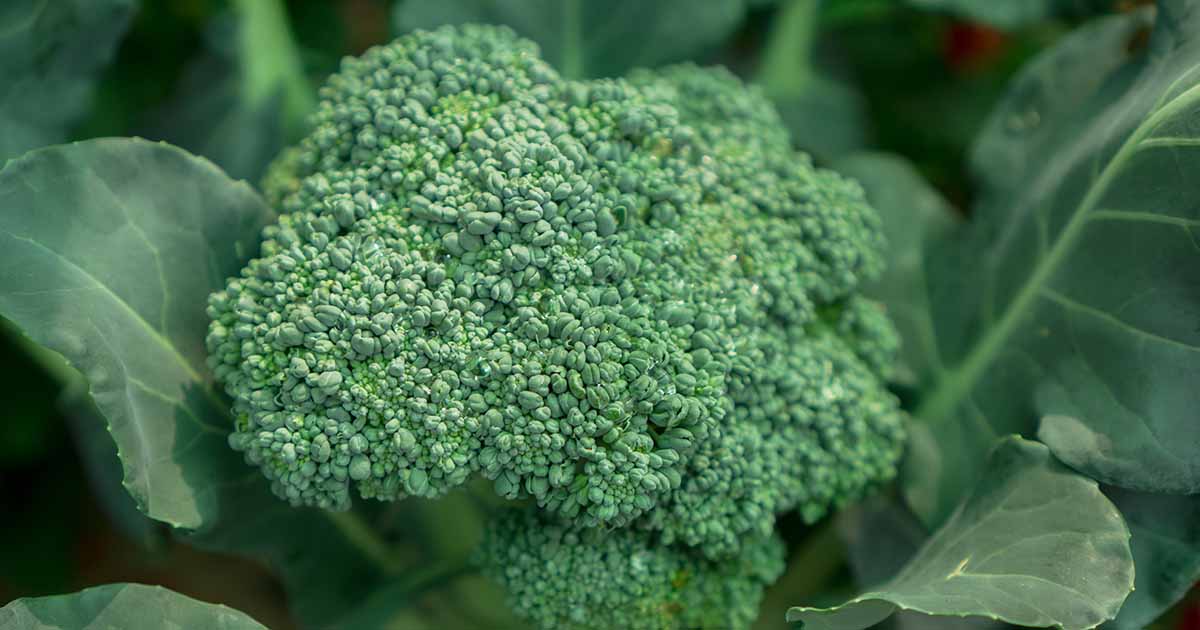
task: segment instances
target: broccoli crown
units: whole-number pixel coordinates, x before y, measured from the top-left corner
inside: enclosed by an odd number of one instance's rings
[[[345,62],[324,88],[311,135],[283,155],[263,186],[281,218],[265,231],[261,255],[210,299],[209,361],[235,403],[231,445],[264,471],[278,494],[294,503],[344,509],[353,483],[363,497],[438,496],[477,473],[491,480],[500,496],[533,499],[547,513],[582,526],[634,526],[671,541],[700,546],[713,558],[736,553],[745,534],[768,535],[777,513],[796,508],[810,520],[893,474],[903,441],[902,414],[882,382],[897,341],[882,311],[855,291],[880,270],[881,226],[855,183],[822,169],[791,149],[783,126],[765,99],[724,71],[684,66],[589,82],[566,81],[538,57],[537,47],[504,27],[461,26],[411,34]]]
[[[543,629],[647,630],[747,628],[754,620],[764,591],[784,571],[784,544],[775,534],[749,540],[737,555],[719,560],[709,560],[676,548],[658,546],[652,535],[632,527],[608,531],[597,528],[576,528],[540,518],[535,511],[509,509],[492,523],[474,557],[484,573],[504,587],[512,610]]]

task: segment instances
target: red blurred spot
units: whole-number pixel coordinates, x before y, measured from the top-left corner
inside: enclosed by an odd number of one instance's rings
[[[958,22],[951,25],[947,30],[944,37],[944,56],[949,65],[956,70],[963,71],[979,70],[1000,57],[1008,39],[1004,33],[983,24]]]
[[[1186,608],[1181,616],[1177,628],[1179,630],[1200,630],[1200,604],[1193,604]]]

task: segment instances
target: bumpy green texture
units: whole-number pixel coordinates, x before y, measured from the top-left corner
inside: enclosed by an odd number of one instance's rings
[[[539,58],[535,45],[502,28],[465,26],[413,33],[344,63],[324,88],[312,135],[282,156],[264,186],[281,219],[265,231],[261,256],[211,298],[210,363],[234,400],[236,426],[229,442],[270,478],[276,493],[294,503],[345,509],[353,484],[365,498],[434,497],[480,473],[506,498],[532,497],[546,513],[578,525],[651,529],[663,542],[696,545],[712,558],[735,553],[743,537],[767,537],[779,512],[796,508],[811,520],[893,474],[903,441],[902,415],[881,382],[897,341],[880,308],[855,294],[858,286],[880,270],[881,230],[859,187],[792,151],[782,124],[765,99],[724,71],[683,66],[617,80],[566,81]]]
[[[475,557],[483,572],[505,588],[510,608],[539,628],[550,630],[609,630],[618,628],[635,630],[718,629],[746,628],[754,621],[764,590],[783,573],[785,550],[782,541],[775,535],[749,540],[738,555],[717,561],[708,560],[679,549],[659,546],[650,534],[630,527],[609,532],[596,528],[575,528],[543,520],[534,512],[517,510],[499,517],[490,527]]]

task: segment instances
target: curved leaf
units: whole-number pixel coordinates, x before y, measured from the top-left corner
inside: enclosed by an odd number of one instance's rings
[[[110,61],[134,11],[134,0],[7,0],[0,4],[0,110],[0,164],[33,148],[61,142],[67,138],[70,126],[85,114],[90,103],[93,85],[100,71]]]
[[[1013,436],[1003,439],[988,458],[986,473],[972,494],[891,581],[834,609],[792,608],[787,620],[801,622],[806,630],[854,630],[867,628],[901,609],[942,616],[984,616],[1024,626],[1060,626],[1066,630],[1091,628],[1115,615],[1133,586],[1133,566],[1129,543],[1130,533],[1115,507],[1100,491],[1096,483],[1058,464],[1044,445]]]
[[[964,490],[978,478],[981,456],[994,436],[1012,433],[1032,434],[1038,417],[1051,416],[1039,436],[1068,464],[1106,484],[1162,492],[1196,492],[1200,487],[1200,430],[1193,411],[1200,406],[1200,329],[1195,323],[1200,307],[1200,249],[1194,230],[1200,223],[1200,181],[1191,174],[1200,164],[1200,46],[1200,19],[1194,2],[1164,2],[1148,46],[1146,35],[1155,13],[1151,10],[1102,19],[1072,34],[1024,69],[983,130],[971,161],[982,190],[966,239],[930,254],[930,299],[944,373],[929,382],[916,414],[937,436],[936,458],[911,457],[906,466],[906,495],[927,523],[941,523]]]
[[[250,187],[230,181],[215,166],[171,146],[130,139],[103,139],[37,150],[7,164],[0,174],[0,313],[36,342],[60,353],[87,378],[93,399],[107,419],[125,467],[125,485],[146,515],[174,526],[196,528],[214,520],[217,508],[214,494],[220,484],[233,482],[227,472],[250,475],[224,443],[228,416],[206,373],[203,340],[208,321],[204,311],[207,294],[238,270],[271,213]]]
[[[650,67],[688,58],[721,41],[737,27],[744,15],[745,0],[708,0],[700,4],[689,0],[658,0],[654,2],[638,0],[440,0],[433,2],[422,0],[406,0],[397,4],[393,21],[398,32],[443,25],[476,22],[507,25],[540,45],[544,58],[569,78],[618,76],[635,67]]]
[[[79,628],[203,628],[217,630],[266,630],[264,626],[243,612],[221,605],[202,602],[161,587],[130,583],[118,583],[89,588],[72,594],[18,599],[0,608],[0,627],[12,630],[73,630]]]
[[[35,341],[60,353],[87,378],[92,398],[106,419],[124,467],[124,483],[146,516],[197,532],[178,532],[198,547],[256,557],[278,568],[300,618],[315,625],[328,623],[368,593],[383,572],[329,515],[314,509],[297,509],[271,495],[263,478],[227,445],[229,403],[216,393],[205,365],[206,299],[256,251],[259,233],[272,214],[252,188],[229,179],[210,163],[171,146],[134,139],[102,139],[34,151],[0,169],[0,312]]]

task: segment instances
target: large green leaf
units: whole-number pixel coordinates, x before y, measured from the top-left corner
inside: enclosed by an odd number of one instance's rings
[[[1136,567],[1135,591],[1126,602],[1117,618],[1102,627],[1106,630],[1142,630],[1183,597],[1200,578],[1200,495],[1178,496],[1141,493],[1109,487],[1104,491],[1121,511],[1132,533],[1131,546]]]
[[[929,382],[915,414],[936,437],[933,448],[913,451],[903,476],[910,503],[928,524],[940,523],[978,476],[983,453],[996,435],[1035,432],[1037,418],[1049,416],[1039,435],[1066,463],[1104,483],[1159,492],[1200,491],[1200,424],[1194,421],[1200,402],[1200,334],[1194,315],[1200,308],[1200,253],[1192,230],[1200,223],[1200,180],[1191,172],[1200,166],[1200,127],[1195,123],[1200,101],[1200,15],[1190,2],[1163,2],[1147,45],[1146,31],[1155,13],[1151,10],[1104,18],[1077,31],[1030,64],[1018,77],[979,137],[971,162],[981,190],[967,238],[932,253],[928,271],[933,315],[943,373]]]
[[[1015,28],[1051,18],[1060,17],[1076,18],[1106,11],[1111,11],[1117,8],[1119,0],[908,0],[912,4],[919,7],[950,12],[966,18],[981,21],[1003,28]]]
[[[214,166],[171,146],[130,139],[102,139],[38,150],[12,161],[0,172],[0,313],[36,342],[59,353],[86,377],[93,399],[106,418],[125,466],[125,485],[147,515],[177,527],[197,528],[216,519],[218,487],[251,476],[225,444],[227,405],[216,394],[205,367],[206,296],[246,259],[270,213],[253,189],[230,180]]]
[[[202,628],[216,630],[266,630],[264,626],[246,614],[223,605],[202,602],[161,587],[130,583],[119,583],[94,587],[70,594],[18,599],[0,608],[0,627],[10,630],[72,630],[81,629]]]
[[[871,627],[900,608],[940,616],[984,616],[1024,626],[1060,626],[1067,630],[1091,628],[1115,615],[1133,586],[1133,564],[1129,544],[1130,533],[1119,513],[1094,482],[1058,464],[1044,445],[1014,437],[1004,438],[988,458],[983,480],[944,526],[933,535],[893,580],[840,606],[831,609],[793,608],[788,613],[789,621],[800,621],[806,630],[856,630]]]
[[[0,312],[35,341],[58,352],[86,376],[94,402],[106,419],[124,465],[125,485],[147,516],[195,533],[179,532],[200,547],[261,558],[279,570],[299,617],[311,625],[326,625],[369,592],[385,571],[397,569],[350,515],[330,515],[314,509],[294,509],[270,494],[264,479],[227,446],[228,402],[215,391],[205,365],[206,298],[256,250],[259,231],[272,215],[252,188],[229,179],[210,163],[171,146],[132,139],[102,139],[38,150],[8,164],[0,173]]]
[[[507,25],[540,45],[545,59],[570,78],[617,76],[634,67],[650,67],[691,57],[720,42],[743,20],[745,0],[707,0],[699,3],[692,0],[507,0],[405,0],[397,4],[393,21],[398,32],[449,24],[477,22]]]
[[[33,148],[61,142],[67,138],[70,127],[86,113],[90,103],[93,85],[100,71],[110,60],[133,14],[135,0],[6,0],[0,4],[0,101],[0,164]]]
[[[885,274],[863,290],[870,296],[884,303],[900,334],[902,346],[893,380],[903,385],[910,386],[936,379],[945,370],[939,362],[926,285],[927,252],[931,244],[948,240],[960,227],[960,220],[949,205],[906,160],[900,157],[881,153],[859,153],[835,162],[834,169],[859,181],[865,189],[868,199],[881,217],[887,242],[887,264]]]

